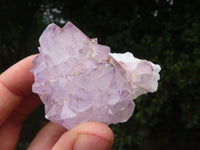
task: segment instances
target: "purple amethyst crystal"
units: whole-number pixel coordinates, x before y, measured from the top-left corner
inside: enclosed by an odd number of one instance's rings
[[[39,40],[40,44],[39,50],[40,54],[33,61],[34,66],[31,72],[34,74],[35,80],[32,91],[38,94],[45,105],[46,118],[69,129],[76,125],[84,122],[93,121],[102,122],[108,125],[127,121],[131,116],[134,110],[135,105],[133,99],[144,93],[156,91],[158,85],[160,66],[145,60],[134,58],[132,54],[128,52],[123,54],[110,53],[110,48],[107,46],[101,45],[97,43],[97,39],[90,39],[82,32],[69,21],[63,28],[61,28],[54,24],[49,25],[42,34]]]

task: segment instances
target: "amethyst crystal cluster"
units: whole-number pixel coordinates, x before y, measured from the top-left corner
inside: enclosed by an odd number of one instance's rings
[[[128,52],[124,54],[110,53],[110,48],[107,46],[101,45],[97,43],[97,39],[90,39],[82,32],[69,21],[63,28],[61,28],[54,24],[49,25],[42,34],[39,40],[40,44],[39,50],[40,54],[33,60],[34,67],[31,72],[34,74],[35,80],[32,91],[38,94],[45,105],[46,118],[54,122],[62,125],[66,128],[69,129],[76,125],[84,122],[93,121],[102,122],[109,125],[127,121],[132,115],[135,106],[133,100],[142,94],[156,91],[158,85],[160,66],[145,60],[134,58],[132,54]]]

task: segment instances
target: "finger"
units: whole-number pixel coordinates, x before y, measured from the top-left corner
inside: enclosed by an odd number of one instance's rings
[[[0,149],[3,150],[13,150],[16,146],[19,136],[21,128],[21,124],[14,124],[10,121],[7,121],[0,129]]]
[[[0,140],[1,150],[13,150],[17,143],[20,132],[22,125],[22,123],[25,119],[33,110],[37,108],[40,103],[41,103],[37,95],[36,95],[32,93],[32,94],[26,97],[24,102],[19,105],[16,109],[1,127],[0,130]]]
[[[33,81],[33,76],[30,72],[30,69],[33,67],[32,62],[36,55],[34,55],[26,58],[16,64],[0,75],[0,126],[7,118],[10,114],[20,103],[25,95],[31,93],[31,89]]]
[[[25,58],[14,65],[1,74],[0,78],[3,83],[3,85],[13,93],[16,95],[21,96],[19,97],[26,95],[30,93],[32,88],[31,87],[32,84],[34,80],[33,74],[30,71],[30,70],[33,66],[32,62],[33,60],[37,55],[37,54]]]
[[[27,150],[50,150],[60,137],[60,136],[67,130],[59,125],[55,124],[51,122],[47,124],[36,136],[32,142],[29,146]]]
[[[64,133],[52,149],[53,150],[107,150],[111,149],[114,140],[114,136],[112,130],[106,125],[101,123],[93,122],[86,122],[88,123],[81,124]]]
[[[20,103],[16,109],[12,112],[8,119],[9,120],[13,122],[14,123],[22,124],[25,119],[41,104],[41,100],[40,100],[39,96],[33,93],[31,93],[31,94],[25,97],[22,103]]]

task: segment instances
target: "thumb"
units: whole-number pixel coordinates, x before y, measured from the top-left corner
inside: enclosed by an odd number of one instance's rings
[[[52,149],[53,150],[107,150],[111,149],[114,140],[114,136],[112,130],[106,125],[101,123],[95,122],[88,122],[79,125],[64,133],[57,142]]]

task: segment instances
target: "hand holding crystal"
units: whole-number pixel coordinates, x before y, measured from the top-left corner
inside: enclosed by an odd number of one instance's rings
[[[32,92],[33,76],[30,72],[30,70],[33,66],[32,61],[35,57],[35,55],[26,58],[11,67],[0,75],[0,150],[14,150],[17,144],[22,126],[24,121],[28,115],[32,112],[39,106],[41,102],[38,96]],[[78,125],[68,131],[64,128],[59,125],[50,122],[38,133],[29,146],[28,150],[66,150],[79,150],[86,149],[88,150],[93,149],[97,150],[104,149],[110,149],[112,145],[114,139],[113,134],[111,130],[108,126],[101,123],[94,122],[90,122]]]

